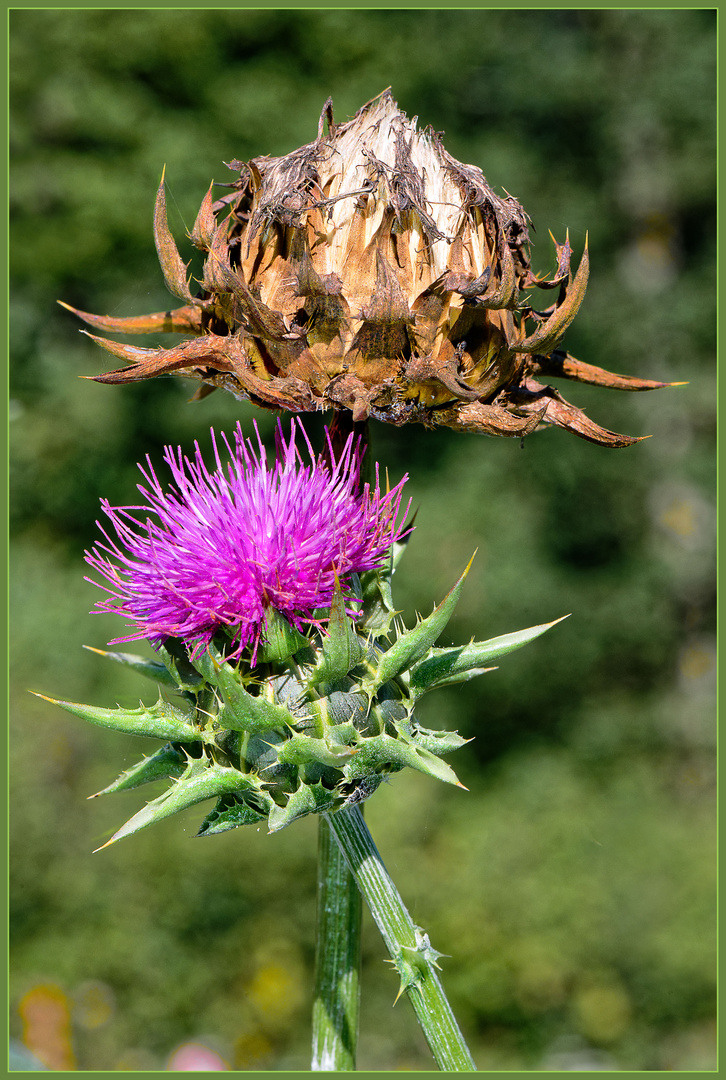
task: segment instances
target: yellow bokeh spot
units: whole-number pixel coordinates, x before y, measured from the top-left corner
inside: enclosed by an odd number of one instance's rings
[[[265,1035],[259,1032],[249,1032],[241,1036],[235,1041],[234,1050],[234,1069],[254,1070],[265,1064],[265,1059],[272,1053],[272,1045]]]
[[[584,1036],[597,1043],[607,1043],[615,1041],[623,1035],[629,1025],[631,1017],[631,1009],[628,995],[622,987],[613,984],[609,985],[596,985],[583,988],[576,994],[573,1004],[578,1031]]]
[[[663,511],[660,516],[660,524],[666,529],[683,539],[688,539],[694,536],[697,528],[696,517],[693,504],[684,498],[680,498],[672,501]]]
[[[248,988],[249,998],[257,1010],[264,1016],[285,1017],[292,1013],[300,1003],[301,991],[295,979],[286,967],[274,962],[258,968]]]
[[[699,679],[711,672],[715,665],[715,654],[709,649],[701,645],[693,645],[688,647],[683,651],[680,661],[680,674],[687,679]]]

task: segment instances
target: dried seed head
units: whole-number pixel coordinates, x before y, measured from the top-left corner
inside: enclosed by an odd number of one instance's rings
[[[93,338],[131,366],[96,377],[102,383],[132,382],[171,372],[201,379],[200,396],[219,386],[262,406],[296,412],[348,408],[357,422],[369,416],[399,425],[413,421],[500,436],[523,436],[542,424],[555,424],[593,442],[617,448],[639,440],[602,429],[538,378],[558,377],[622,389],[645,390],[669,384],[613,374],[578,361],[561,349],[562,338],[582,303],[588,276],[587,246],[573,275],[569,239],[555,244],[557,267],[551,279],[540,278],[530,271],[528,217],[514,197],[499,198],[476,167],[460,163],[447,153],[438,134],[407,119],[387,90],[361,108],[351,121],[336,126],[330,100],[323,106],[316,140],[282,157],[230,163],[238,178],[226,195],[214,203],[210,186],[189,238],[206,256],[199,294],[194,296],[166,219],[164,180],[159,188],[154,219],[156,245],[168,288],[185,303],[176,311],[126,319],[106,318],[75,312],[98,329],[138,333],[166,330],[191,336],[171,349],[143,349]],[[526,292],[537,288],[550,292],[555,301],[541,309]]]

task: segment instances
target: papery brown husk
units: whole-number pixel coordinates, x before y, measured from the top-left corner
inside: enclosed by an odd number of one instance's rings
[[[506,437],[522,437],[542,425],[557,425],[601,446],[622,447],[640,440],[602,428],[539,379],[555,377],[619,389],[643,390],[672,385],[613,373],[578,361],[560,347],[585,294],[589,266],[587,242],[576,273],[572,273],[569,237],[555,246],[556,268],[551,278],[534,276],[530,268],[528,217],[514,197],[498,197],[477,167],[460,163],[445,151],[439,133],[416,128],[386,91],[362,107],[350,121],[336,126],[330,99],[322,110],[316,140],[284,156],[229,163],[237,178],[226,195],[214,202],[210,185],[189,238],[206,255],[202,279],[192,288],[167,222],[163,176],[153,217],[155,240],[167,286],[184,304],[176,310],[127,318],[99,317],[70,308],[94,328],[113,333],[174,332],[190,338],[171,348],[145,349],[91,337],[129,365],[94,377],[100,383],[127,383],[172,373],[201,380],[197,398],[218,387],[267,408],[292,411],[350,410],[354,424],[372,418],[399,425],[414,422]],[[529,291],[538,289],[554,300],[538,308]]]

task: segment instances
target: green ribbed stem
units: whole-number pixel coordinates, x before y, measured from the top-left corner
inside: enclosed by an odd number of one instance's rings
[[[446,998],[432,961],[438,955],[428,947],[428,940],[414,924],[393,882],[385,868],[359,807],[350,807],[326,815],[326,819],[380,931],[390,954],[399,971],[411,971],[411,961],[418,978],[406,990],[436,1063],[441,1071],[476,1071],[476,1067]],[[431,960],[425,955],[430,951]]]
[[[355,1071],[359,1008],[360,934],[362,910],[362,898],[341,851],[331,832],[328,820],[321,816],[318,831],[318,879],[315,988],[313,1011],[313,1046],[311,1070],[316,1071]]]

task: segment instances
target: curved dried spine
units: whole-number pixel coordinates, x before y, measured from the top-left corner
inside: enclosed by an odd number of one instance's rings
[[[586,244],[578,270],[573,280],[565,289],[565,295],[549,317],[529,336],[516,345],[517,352],[532,353],[547,353],[557,346],[577,313],[584,297],[589,275],[589,258]]]
[[[671,386],[686,385],[682,383],[670,383],[617,374],[578,360],[567,353],[555,351],[548,356],[534,355],[531,367],[533,373],[555,378],[559,377],[583,383],[630,391],[640,391],[663,388]]]
[[[214,202],[210,185],[190,235],[191,242],[206,255],[198,296],[192,296],[187,270],[168,229],[163,177],[154,214],[154,236],[168,288],[187,303],[176,311],[124,320],[78,314],[97,329],[134,333],[166,330],[198,336],[208,348],[157,350],[145,362],[137,352],[119,353],[133,368],[96,377],[101,382],[137,381],[167,372],[199,378],[207,390],[220,386],[263,407],[301,411],[349,408],[357,421],[369,416],[399,425],[413,421],[510,437],[550,423],[607,446],[629,445],[634,439],[612,435],[558,397],[532,407],[528,379],[533,375],[555,376],[621,389],[652,389],[668,384],[613,375],[577,361],[560,351],[562,339],[583,301],[589,269],[587,242],[576,275],[570,275],[571,242],[555,243],[556,267],[551,277],[540,277],[530,270],[528,216],[513,196],[498,197],[477,167],[459,162],[446,152],[438,134],[407,119],[387,91],[363,106],[349,122],[335,124],[330,99],[324,105],[315,140],[286,155],[229,164],[237,175],[230,192]],[[542,313],[521,295],[531,289],[559,290],[555,303]]]
[[[135,334],[145,334],[163,332],[189,334],[203,334],[204,330],[199,306],[190,305],[172,310],[153,313],[145,316],[117,317],[96,315],[79,310],[62,301],[58,301],[59,304],[96,329],[114,333]]]

